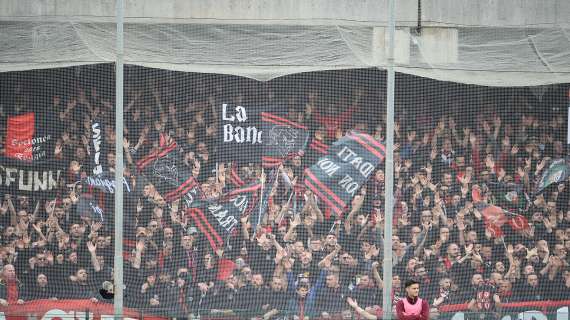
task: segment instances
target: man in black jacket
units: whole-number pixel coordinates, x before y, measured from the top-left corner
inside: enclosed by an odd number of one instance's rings
[[[24,287],[23,298],[27,301],[32,300],[47,299],[57,300],[59,297],[56,290],[52,285],[52,284],[48,282],[48,277],[44,274],[39,274],[37,275],[35,284]]]
[[[69,291],[64,294],[66,297],[78,299],[91,299],[92,302],[97,302],[96,296],[96,292],[93,285],[88,273],[85,269],[81,268],[75,274],[75,275],[70,277],[71,283],[69,287]]]
[[[265,313],[263,318],[270,318],[277,315],[281,313],[286,309],[287,305],[287,299],[288,297],[286,292],[284,283],[282,279],[274,276],[270,284],[270,290],[267,295],[266,305],[262,306]]]
[[[526,282],[520,287],[520,291],[517,292],[516,295],[519,301],[541,301],[545,299],[544,291],[544,287],[542,282],[539,278],[537,274],[531,273],[526,276]]]
[[[269,291],[264,285],[264,281],[262,273],[254,273],[252,276],[251,282],[242,288],[238,290],[238,301],[239,309],[243,310],[247,310],[249,312],[253,312],[255,313],[248,316],[255,316],[259,315],[262,311],[262,307],[267,304],[267,299],[269,295]]]
[[[340,284],[338,274],[332,273],[328,273],[325,279],[325,287],[321,290],[317,296],[316,303],[316,310],[323,316],[328,316],[325,314],[332,314],[339,313],[345,309],[345,295]]]

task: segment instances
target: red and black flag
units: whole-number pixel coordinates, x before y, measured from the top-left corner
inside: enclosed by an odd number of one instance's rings
[[[207,240],[213,250],[223,249],[227,240],[237,232],[237,228],[240,222],[241,217],[246,214],[254,205],[255,191],[260,188],[243,188],[242,190],[228,195],[217,201],[194,201],[190,207],[186,209],[186,214],[190,217],[193,224]]]
[[[347,206],[363,184],[364,185],[384,158],[385,152],[384,146],[378,141],[369,135],[359,132],[353,131],[334,143],[328,150],[328,154],[322,157],[311,167],[305,170],[305,185],[333,210],[336,213],[340,215],[347,207]]]
[[[137,168],[154,186],[162,196],[166,202],[171,202],[181,198],[192,190],[198,187],[198,183],[192,175],[191,169],[184,164],[175,142],[172,142],[159,150],[154,151],[146,157],[137,162]]]
[[[238,164],[237,162],[233,162],[230,169],[230,173],[229,180],[235,187],[239,188],[243,187],[246,183],[242,177],[240,176],[238,168]]]
[[[521,232],[530,228],[529,222],[524,216],[505,210],[498,206],[489,204],[483,200],[480,190],[477,188],[473,188],[472,193],[472,197],[475,208],[482,214],[486,228],[496,237],[500,237],[504,234],[502,228],[506,224],[510,226],[515,232]]]
[[[45,159],[49,159],[53,153],[53,144],[52,133],[53,125],[50,126],[49,119],[45,119],[42,115],[32,112],[8,117],[6,125],[6,136],[5,155],[6,157],[28,162]]]
[[[263,142],[263,149],[262,162],[264,167],[269,168],[274,168],[279,166],[286,160],[297,155],[302,155],[308,140],[309,132],[305,126],[273,114],[268,112],[262,112]]]
[[[320,155],[324,155],[328,154],[328,152],[329,146],[325,144],[325,143],[318,139],[314,138],[311,142],[309,146],[309,149]]]
[[[309,144],[306,152],[303,158],[304,162],[307,166],[313,165],[319,158],[328,154],[328,150],[330,146],[326,144],[324,140],[314,137]]]

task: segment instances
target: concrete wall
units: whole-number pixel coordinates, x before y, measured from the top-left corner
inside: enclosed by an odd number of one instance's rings
[[[340,24],[362,23],[376,25],[385,25],[387,20],[387,0],[126,0],[126,13],[127,21],[152,22],[206,23],[223,21],[227,23]],[[548,26],[552,24],[570,24],[570,0],[423,0],[422,17],[426,26],[448,26],[459,25],[505,27],[526,25],[539,26]],[[113,21],[115,0],[0,0],[0,20],[11,20],[66,19],[104,21]],[[397,0],[398,25],[415,25],[417,18],[417,0]]]

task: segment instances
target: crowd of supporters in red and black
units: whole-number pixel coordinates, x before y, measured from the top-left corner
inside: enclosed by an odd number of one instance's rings
[[[405,295],[401,284],[412,278],[421,283],[421,294],[434,312],[443,305],[467,303],[472,312],[496,312],[504,302],[558,300],[570,298],[570,215],[568,182],[553,185],[540,195],[534,195],[538,181],[553,159],[565,158],[566,117],[557,114],[545,103],[530,106],[529,97],[512,95],[480,101],[467,94],[454,105],[431,105],[425,101],[408,101],[400,108],[397,100],[395,133],[393,248],[383,248],[385,180],[383,165],[379,167],[342,215],[335,213],[303,186],[303,171],[349,130],[360,130],[385,143],[384,99],[378,75],[357,71],[298,76],[272,84],[230,77],[143,71],[131,74],[143,79],[126,87],[124,135],[125,177],[132,191],[124,193],[125,245],[125,306],[148,312],[183,317],[192,314],[241,315],[274,319],[296,316],[379,318],[383,287],[383,268],[393,268],[393,304]],[[18,304],[37,299],[89,299],[99,302],[113,302],[99,292],[113,280],[113,194],[104,194],[102,222],[76,213],[77,202],[83,192],[97,193],[80,182],[92,172],[91,122],[96,119],[104,124],[101,162],[112,174],[115,161],[113,86],[97,81],[97,67],[80,71],[82,80],[64,84],[71,88],[50,91],[30,85],[33,74],[9,87],[10,102],[2,101],[1,118],[39,108],[53,115],[56,138],[52,157],[66,163],[66,173],[56,198],[3,194],[0,209],[1,245],[0,305]],[[267,213],[258,227],[244,215],[235,235],[221,248],[213,251],[199,228],[184,213],[184,201],[166,202],[156,188],[137,172],[136,162],[164,145],[163,141],[175,141],[206,197],[213,199],[236,188],[236,178],[244,183],[257,182],[264,173],[258,164],[236,164],[230,155],[217,152],[219,109],[228,102],[238,105],[280,105],[281,116],[310,128],[310,140],[304,153],[286,161],[280,169],[276,188],[271,194]],[[504,224],[499,231],[490,229],[471,195],[476,188],[487,202],[527,218],[529,226],[521,231]],[[427,96],[440,89],[438,84],[416,88]],[[393,261],[389,267],[383,264],[384,251],[392,249]],[[0,128],[4,146],[5,128]]]

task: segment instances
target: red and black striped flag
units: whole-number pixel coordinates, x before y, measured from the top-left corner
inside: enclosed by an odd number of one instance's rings
[[[199,186],[196,180],[192,175],[191,168],[187,167],[183,162],[175,141],[156,151],[150,154],[146,157],[137,162],[137,168],[154,186],[166,202],[171,202],[181,198],[190,191]]]
[[[362,185],[364,185],[373,173],[375,169],[384,158],[385,153],[385,149],[383,145],[369,135],[359,132],[353,131],[334,143],[328,150],[328,155],[321,157],[316,164],[305,170],[305,185],[312,191],[335,212],[340,215],[345,209]]]
[[[263,151],[262,162],[264,167],[269,168],[274,168],[279,166],[286,160],[297,155],[302,155],[308,140],[309,132],[305,126],[273,114],[268,112],[262,112],[263,141]]]
[[[260,188],[256,185],[248,187],[234,190],[217,201],[203,201],[201,200],[195,201],[186,209],[186,213],[191,219],[194,225],[206,239],[214,251],[218,249],[223,249],[228,239],[234,235],[240,222],[241,217],[251,211],[255,202],[256,193]]]

